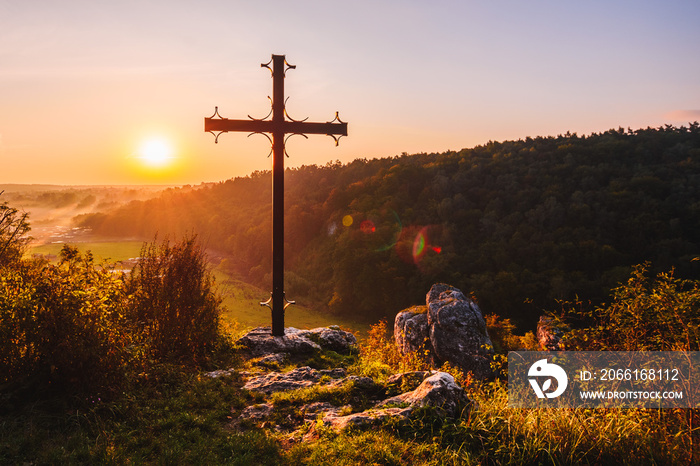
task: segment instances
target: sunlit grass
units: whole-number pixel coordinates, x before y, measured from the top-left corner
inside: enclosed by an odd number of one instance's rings
[[[139,257],[144,242],[140,241],[115,241],[111,242],[94,242],[68,243],[76,247],[82,254],[90,250],[95,258],[96,263],[107,262],[116,263]],[[58,257],[64,243],[52,243],[31,247],[27,253],[30,257],[36,254]]]
[[[271,325],[271,316],[269,308],[260,306],[260,301],[265,301],[269,296],[269,292],[243,282],[217,267],[213,272],[216,279],[218,290],[223,300],[223,319],[234,325],[242,332],[257,327]],[[288,307],[285,313],[285,326],[307,329],[332,325],[339,325],[343,328],[350,330],[357,335],[361,333],[366,333],[369,327],[344,317],[313,310],[300,303],[293,306]]]

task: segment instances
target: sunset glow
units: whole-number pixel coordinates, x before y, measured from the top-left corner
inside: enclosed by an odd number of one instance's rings
[[[138,153],[138,157],[145,166],[152,168],[162,168],[171,164],[173,160],[173,149],[170,143],[163,139],[155,138],[144,141],[139,148]]]
[[[296,118],[328,122],[338,110],[351,135],[336,147],[326,138],[290,139],[287,167],[416,153],[458,150],[497,141],[572,133],[584,135],[620,127],[633,129],[685,124],[700,119],[700,60],[695,59],[700,42],[700,1],[584,2],[380,2],[297,4],[293,2],[164,2],[66,2],[5,2],[0,8],[0,56],[4,57],[0,77],[0,183],[138,184],[153,178],[169,184],[192,184],[224,180],[271,168],[266,139],[230,133],[214,144],[212,135],[202,132],[202,118],[211,116],[216,105],[225,119],[259,118],[269,113],[270,73],[259,66],[275,54],[285,55],[289,63],[297,67],[286,76],[287,111]]]

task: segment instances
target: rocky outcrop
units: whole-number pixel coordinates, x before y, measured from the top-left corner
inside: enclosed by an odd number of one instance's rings
[[[412,408],[396,408],[374,409],[365,411],[341,416],[334,413],[329,413],[324,416],[322,420],[324,425],[331,428],[337,432],[339,432],[350,427],[366,427],[381,424],[390,419],[394,419],[405,420],[409,418],[409,414],[412,412]]]
[[[352,333],[342,330],[336,326],[324,327],[307,330],[300,330],[297,334],[318,342],[322,349],[334,351],[338,353],[348,353],[355,350],[357,345],[356,337]]]
[[[444,372],[437,372],[428,377],[414,390],[388,399],[382,402],[377,406],[386,406],[394,404],[408,404],[410,408],[429,406],[438,408],[450,417],[458,416],[460,408],[470,403],[463,388],[456,383],[453,376]]]
[[[426,306],[411,308],[398,314],[395,319],[394,334],[397,346],[403,354],[417,351],[427,359],[436,368],[447,362],[473,374],[478,380],[492,377],[491,363],[493,356],[493,347],[486,328],[486,324],[480,309],[471,299],[466,298],[460,290],[445,284],[435,284],[426,295]]]
[[[212,378],[231,377],[234,383],[245,382],[242,388],[260,394],[253,397],[268,401],[246,407],[230,423],[232,429],[245,429],[252,423],[265,427],[272,426],[275,430],[292,432],[292,436],[301,436],[305,439],[317,435],[316,426],[322,424],[337,431],[353,426],[376,426],[388,420],[400,422],[409,419],[422,407],[435,407],[443,417],[457,417],[474,405],[451,375],[443,372],[419,371],[396,374],[380,385],[369,377],[350,375],[342,368],[318,370],[305,365],[287,372],[275,371],[261,372],[255,371],[218,370],[205,374]],[[313,355],[318,351],[355,351],[356,340],[354,336],[337,328],[322,328],[310,330],[286,329],[284,337],[272,337],[268,328],[258,328],[238,340],[251,364],[264,366],[299,360],[298,355]],[[301,392],[299,397],[292,395],[289,399],[311,399],[324,400],[291,407],[287,402],[275,405],[273,393],[303,389],[319,386],[319,391]],[[329,399],[345,399],[353,403],[341,406],[325,401]],[[300,429],[301,424],[308,425]]]
[[[324,425],[338,431],[351,427],[366,427],[380,424],[390,419],[401,421],[410,419],[418,407],[435,407],[445,417],[459,417],[465,409],[472,409],[473,403],[451,375],[443,372],[411,372],[392,376],[389,380],[389,384],[403,381],[413,383],[417,380],[423,379],[415,389],[377,402],[373,408],[361,412],[347,413],[353,409],[350,405],[339,407],[327,402],[316,402],[302,406],[299,410],[305,422],[311,422],[320,419]],[[272,373],[250,378],[243,388],[269,395],[275,392],[306,388],[322,384],[330,390],[348,383],[353,383],[355,388],[362,391],[370,390],[376,392],[377,384],[369,377],[345,376],[345,371],[341,369],[323,370],[319,371],[308,367],[301,367],[286,373]],[[267,420],[274,413],[274,406],[268,402],[247,407],[241,413],[235,423],[238,424],[242,421],[261,422]]]
[[[377,404],[375,408],[358,413],[354,413],[342,416],[335,413],[329,413],[324,416],[323,423],[337,431],[340,431],[351,426],[369,426],[379,424],[389,419],[401,420],[410,419],[416,408],[429,406],[439,409],[445,417],[458,417],[464,409],[468,409],[473,405],[462,388],[457,384],[451,375],[443,372],[436,372],[424,380],[415,390],[384,400]]]
[[[303,330],[292,327],[285,328],[284,336],[276,337],[271,335],[271,327],[259,327],[252,330],[239,339],[237,343],[243,347],[249,357],[269,357],[274,354],[279,356],[272,356],[277,359],[289,356],[308,355],[323,349],[330,350],[340,353],[347,353],[356,350],[357,341],[354,335],[335,326]]]
[[[283,373],[277,372],[273,372],[250,378],[243,387],[244,389],[268,394],[276,392],[286,391],[307,388],[319,383],[323,376],[327,376],[331,379],[345,377],[345,370],[341,368],[320,371],[307,366],[296,368],[289,372]]]
[[[394,326],[394,334],[402,336],[395,339],[397,345],[402,354],[417,353],[431,359],[433,355],[430,339],[430,327],[428,321],[428,306],[415,306],[401,312],[396,316]],[[429,363],[436,363],[436,361],[430,360]]]

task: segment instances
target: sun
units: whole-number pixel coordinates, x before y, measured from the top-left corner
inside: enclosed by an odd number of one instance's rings
[[[162,168],[171,164],[174,158],[174,152],[172,146],[167,140],[160,138],[153,138],[143,141],[137,152],[137,156],[143,164],[151,168]]]

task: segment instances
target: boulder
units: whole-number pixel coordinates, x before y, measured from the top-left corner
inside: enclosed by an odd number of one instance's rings
[[[317,328],[310,330],[302,330],[292,327],[285,328],[284,336],[272,336],[270,327],[258,327],[247,333],[237,341],[251,357],[259,357],[276,354],[296,356],[301,355],[308,355],[323,349],[339,352],[349,352],[354,350],[357,344],[356,338],[352,333],[341,330],[335,326]]]
[[[491,363],[493,356],[493,347],[486,328],[486,324],[480,309],[475,302],[468,298],[458,289],[446,284],[435,284],[426,295],[426,306],[417,306],[401,312],[396,316],[394,328],[395,339],[397,346],[402,353],[417,352],[436,368],[447,362],[473,374],[477,379],[486,379],[492,377]]]
[[[494,354],[493,346],[488,334],[485,321],[479,307],[470,299],[466,298],[460,290],[448,285],[438,284],[433,286],[427,296],[429,334],[434,356],[438,361],[452,363],[467,372],[472,372],[477,379],[484,379],[492,377],[491,362]]]
[[[298,335],[303,336],[317,342],[324,350],[331,350],[340,353],[347,353],[353,351],[357,345],[356,337],[350,332],[344,331],[336,326],[330,326],[298,331]]]
[[[472,403],[462,388],[455,381],[451,375],[443,372],[436,372],[424,380],[415,390],[387,399],[377,404],[373,409],[341,416],[336,411],[329,411],[323,418],[323,423],[334,430],[339,431],[349,427],[364,427],[377,425],[390,419],[401,421],[410,419],[416,408],[427,406],[437,408],[447,417],[459,417],[464,407],[469,407]]]
[[[394,404],[407,404],[412,408],[429,406],[439,408],[449,417],[458,417],[462,407],[466,406],[471,403],[464,390],[461,386],[456,383],[453,376],[444,372],[436,372],[427,378],[414,390],[385,400],[378,404],[378,408]]]
[[[285,328],[285,335],[278,337],[272,336],[270,327],[258,327],[247,333],[237,341],[252,357],[259,357],[276,353],[299,354],[309,354],[321,350],[320,346],[309,339],[304,335],[300,335],[300,331],[294,327]]]
[[[429,358],[432,354],[429,337],[428,310],[427,306],[415,306],[399,313],[395,318],[394,329],[395,340],[398,347],[402,354],[416,353]]]

